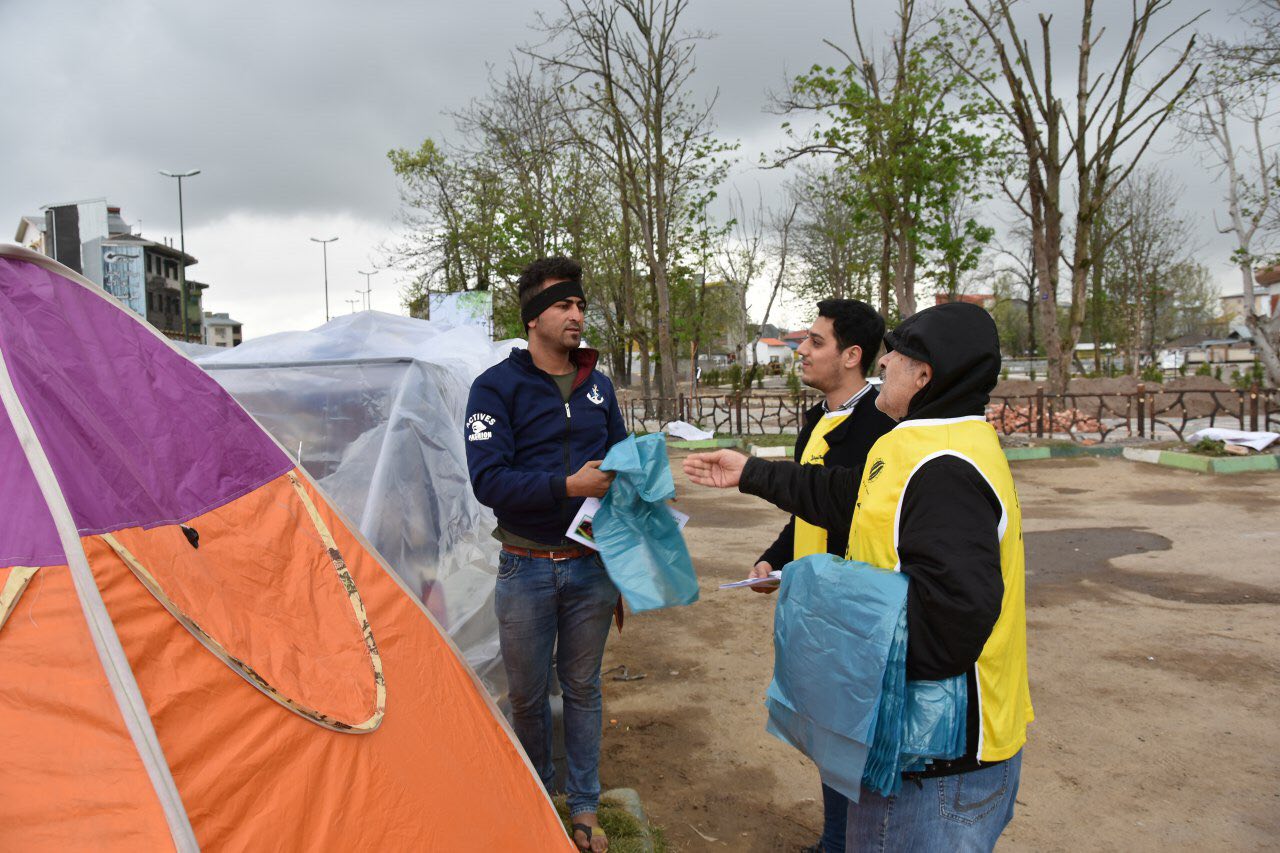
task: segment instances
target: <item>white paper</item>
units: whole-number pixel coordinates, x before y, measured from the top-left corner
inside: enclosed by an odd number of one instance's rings
[[[779,585],[781,581],[781,570],[772,570],[768,576],[761,578],[751,578],[729,583],[721,584],[718,589],[729,589],[769,585]]]
[[[584,499],[583,503],[566,532],[566,537],[592,548],[596,548],[593,533],[592,524],[594,516],[600,506],[600,499],[589,497]],[[667,510],[677,522],[678,528],[682,531],[689,520],[689,516],[676,510],[672,506],[667,506]]]
[[[1280,434],[1272,432],[1253,432],[1219,428],[1207,428],[1198,431],[1187,438],[1189,443],[1194,443],[1203,439],[1218,441],[1245,446],[1261,452],[1278,439],[1280,439]]]

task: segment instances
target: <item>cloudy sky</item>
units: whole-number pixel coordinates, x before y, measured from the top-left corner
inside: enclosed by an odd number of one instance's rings
[[[324,320],[321,251],[308,237],[340,237],[329,249],[330,310],[340,314],[380,257],[377,246],[393,234],[399,197],[385,152],[453,133],[448,114],[484,92],[489,68],[505,64],[515,47],[538,37],[529,28],[538,9],[553,14],[557,2],[398,0],[357,5],[327,0],[188,2],[135,1],[38,3],[0,0],[0,72],[10,89],[0,133],[0,239],[10,239],[20,217],[55,202],[105,197],[150,239],[178,235],[176,186],[156,170],[203,170],[184,184],[187,247],[200,261],[190,276],[210,284],[205,309],[232,313],[250,336],[317,325]],[[687,25],[716,35],[699,47],[697,83],[705,96],[718,91],[716,117],[723,137],[742,141],[742,157],[731,183],[751,201],[760,189],[768,203],[781,175],[753,168],[761,151],[773,151],[781,141],[778,117],[767,112],[768,91],[780,89],[788,74],[837,57],[823,40],[850,41],[849,6],[844,0],[691,0]],[[1225,263],[1229,250],[1209,219],[1222,194],[1197,153],[1168,133],[1151,153],[1150,163],[1171,170],[1186,186],[1184,214],[1197,220],[1205,262],[1229,291],[1240,289]],[[400,314],[398,273],[386,269],[373,278],[372,307]],[[1244,0],[1229,0],[1198,23],[1201,30],[1224,35],[1240,28],[1231,11]],[[884,3],[864,3],[863,29],[874,32],[888,24]],[[1073,49],[1067,3],[1054,3],[1061,26],[1057,56]],[[1167,21],[1188,19],[1208,6],[1205,0],[1175,0]],[[1129,4],[1106,2],[1100,17],[1118,13]],[[800,323],[803,309],[792,305],[782,319]]]

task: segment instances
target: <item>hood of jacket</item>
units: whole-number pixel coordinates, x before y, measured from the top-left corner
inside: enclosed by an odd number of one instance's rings
[[[913,397],[904,419],[949,418],[984,414],[990,393],[999,378],[1001,358],[997,328],[992,317],[979,305],[957,302],[939,305],[921,311],[906,319],[884,337],[886,348],[931,365],[933,372],[930,382]]]

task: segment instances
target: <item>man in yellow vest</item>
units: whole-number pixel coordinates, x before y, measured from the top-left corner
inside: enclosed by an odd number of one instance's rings
[[[847,557],[909,575],[907,678],[926,680],[968,675],[967,754],[908,777],[898,795],[886,798],[865,789],[848,811],[847,845],[856,850],[989,850],[1012,818],[1027,727],[1033,718],[1027,678],[1023,540],[1019,500],[997,436],[983,415],[1001,366],[996,324],[975,304],[947,303],[914,314],[884,338],[888,353],[879,361],[883,380],[876,406],[899,423],[872,447],[863,471],[767,462],[724,451],[687,457],[683,467],[694,482],[758,495],[820,527],[851,523]]]
[[[866,381],[866,374],[873,369],[885,330],[884,321],[872,307],[856,299],[831,300],[817,303],[818,314],[798,352],[802,359],[801,381],[824,394],[824,399],[806,413],[794,452],[798,464],[846,468],[860,471],[873,444],[893,427],[894,421],[875,407],[876,387]],[[824,551],[844,557],[850,532],[848,522],[829,530],[792,516],[769,548],[761,555],[750,575],[764,578],[790,561]],[[819,842],[805,849],[809,853],[844,853],[848,799],[824,783],[822,787],[825,825]],[[777,586],[755,586],[755,592],[775,593]]]

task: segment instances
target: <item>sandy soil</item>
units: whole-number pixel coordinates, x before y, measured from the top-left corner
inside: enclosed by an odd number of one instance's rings
[[[1019,463],[1014,467],[1026,519],[1030,674],[1037,719],[1030,731],[1016,816],[1002,840],[1002,850],[1262,849],[1280,844],[1280,498],[1280,479],[1273,475],[1209,476],[1123,461],[1086,459]],[[643,680],[606,682],[602,779],[607,787],[634,787],[676,850],[790,851],[816,840],[822,823],[818,774],[805,758],[764,732],[763,694],[772,672],[772,597],[745,590],[717,591],[716,584],[742,577],[785,520],[785,515],[755,498],[691,486],[681,473],[674,457],[680,508],[693,516],[686,533],[702,583],[702,600],[689,607],[631,617],[607,647],[605,667],[624,665]]]

